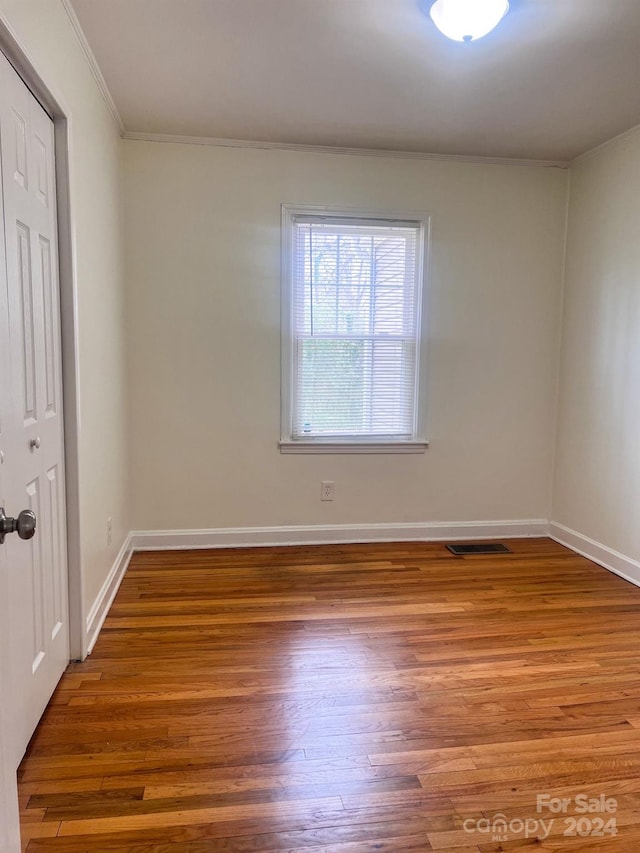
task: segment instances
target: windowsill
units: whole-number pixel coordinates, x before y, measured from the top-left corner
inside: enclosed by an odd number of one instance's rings
[[[279,446],[281,454],[423,454],[429,446],[429,442],[425,440],[393,441],[356,441],[324,440],[320,439],[311,441],[297,440],[283,440],[279,442]]]

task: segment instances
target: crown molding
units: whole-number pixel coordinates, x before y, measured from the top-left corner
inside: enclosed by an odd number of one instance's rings
[[[616,145],[623,142],[628,138],[640,133],[640,124],[637,124],[625,131],[586,151],[572,159],[569,164],[569,168],[591,159],[599,154]]]
[[[124,131],[122,135],[123,139],[133,141],[195,145],[229,148],[294,151],[306,153],[347,155],[386,158],[481,164],[490,165],[553,168],[568,169],[570,161],[558,160],[544,160],[509,158],[468,155],[452,155],[411,151],[325,146],[279,142],[261,141],[194,136]]]
[[[65,11],[88,63],[89,67],[96,82],[99,90],[119,129],[120,135],[124,134],[124,124],[113,99],[95,56],[89,44],[70,0],[60,0],[62,6]]]
[[[284,150],[323,154],[337,154],[386,158],[424,160],[492,165],[569,169],[573,166],[590,159],[612,146],[639,132],[640,123],[569,160],[555,160],[495,157],[476,155],[460,155],[385,149],[375,149],[263,141],[127,131],[99,66],[70,0],[60,0],[74,31],[100,91],[119,129],[121,137],[126,140],[198,145],[265,150]]]

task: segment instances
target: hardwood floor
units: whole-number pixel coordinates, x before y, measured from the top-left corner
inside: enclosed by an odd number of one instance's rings
[[[29,851],[168,853],[366,853],[407,853],[517,850],[640,851],[640,590],[549,540],[512,541],[513,554],[455,558],[440,544],[384,544],[136,554],[91,658],[68,669],[32,741],[19,773],[24,839]],[[537,795],[565,798],[565,811],[551,812],[546,799],[537,812]],[[579,814],[582,795],[616,799],[588,803],[595,811]],[[493,822],[499,812],[508,826]],[[580,835],[563,835],[572,825]]]

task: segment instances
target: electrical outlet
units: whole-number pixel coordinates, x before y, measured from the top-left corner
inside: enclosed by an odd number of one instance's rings
[[[334,501],[334,481],[321,481],[321,501]]]
[[[107,528],[106,533],[107,545],[111,545],[112,541],[112,518],[108,516],[107,521]]]

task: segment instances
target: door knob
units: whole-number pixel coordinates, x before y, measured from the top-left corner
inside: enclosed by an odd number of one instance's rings
[[[20,512],[17,518],[7,517],[3,507],[0,507],[0,544],[3,544],[5,536],[10,533],[17,532],[20,539],[26,540],[30,539],[35,535],[36,527],[36,516],[34,512],[30,510],[24,510]]]
[[[31,449],[39,449],[41,446],[41,440],[39,436],[36,437],[32,439],[31,439],[29,444]]]

